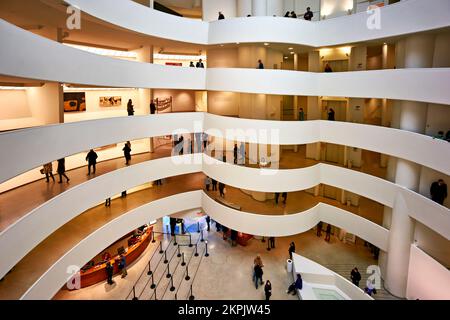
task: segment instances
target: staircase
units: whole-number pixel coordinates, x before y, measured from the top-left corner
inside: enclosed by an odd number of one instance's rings
[[[333,271],[342,276],[350,281],[350,276],[351,270],[356,266],[353,264],[324,264],[323,266]],[[381,279],[381,288],[377,290],[377,294],[373,294],[372,297],[376,300],[397,300],[401,299],[392,295],[384,289],[384,281],[385,280]],[[366,273],[367,268],[369,267],[369,263],[364,265],[356,265],[361,275],[361,280],[358,286],[362,289],[365,289],[367,279],[371,274]]]

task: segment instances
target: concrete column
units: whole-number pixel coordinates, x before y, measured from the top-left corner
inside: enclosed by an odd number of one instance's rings
[[[284,11],[284,1],[282,0],[267,0],[267,16],[272,16],[283,17],[285,12]]]
[[[408,215],[408,208],[402,196],[398,195],[395,201],[392,215],[390,232],[388,257],[386,265],[386,285],[387,289],[397,296],[406,297],[406,291],[409,261],[410,246],[413,240],[414,222]],[[400,50],[396,56],[396,62],[397,66],[402,64],[403,55],[402,50],[402,46],[404,46],[404,68],[424,68],[431,67],[433,63],[433,58],[435,38],[434,35],[424,34],[419,34],[407,38],[404,43],[400,42],[397,46]],[[399,129],[406,130],[424,134],[427,114],[427,104],[418,102],[402,101],[399,122]],[[417,164],[404,159],[397,159],[395,178],[395,183],[412,190],[417,191],[419,190],[421,166]]]
[[[433,62],[433,68],[446,68],[450,67],[450,45],[449,47],[450,39],[450,34],[448,31],[447,33],[443,33],[436,35],[434,51]]]
[[[41,87],[32,87],[27,90],[27,98],[29,102],[31,114],[35,118],[41,123],[45,125],[47,124],[64,123],[64,91],[61,83],[47,83]],[[54,41],[62,43],[65,35],[64,32],[61,28],[49,27],[44,27],[38,30],[35,30],[35,33]]]
[[[267,1],[265,0],[252,0],[252,15],[255,16],[266,16],[267,14]]]
[[[139,110],[135,113],[139,114],[146,115],[150,114],[150,103],[153,98],[153,89],[145,88],[139,88]],[[153,45],[145,45],[140,48],[136,50],[134,50],[137,54],[137,61],[142,62],[149,63],[153,63]],[[154,143],[153,138],[149,138],[149,152],[154,152]]]
[[[247,15],[252,14],[252,0],[237,0],[237,16],[240,17],[247,17]]]
[[[320,120],[321,116],[321,110],[319,102],[319,98],[316,96],[307,96],[307,108],[305,109],[307,120]],[[320,72],[320,55],[319,51],[313,51],[308,53],[308,72]],[[320,160],[320,151],[321,147],[320,143],[306,144],[306,157],[311,159]]]

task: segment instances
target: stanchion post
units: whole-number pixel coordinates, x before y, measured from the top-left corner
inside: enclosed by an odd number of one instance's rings
[[[180,246],[178,246],[178,252],[177,257],[181,257],[182,255],[180,251]]]
[[[173,277],[171,276],[170,280],[171,278],[171,285],[170,290],[172,293],[175,289],[175,287],[173,283]]]
[[[175,235],[174,233],[174,243],[173,243],[175,247],[177,244],[176,233]]]
[[[198,231],[196,232],[200,233],[200,222],[197,222],[198,227]]]
[[[155,237],[155,232],[156,231],[152,230],[152,243],[155,243],[156,242]]]
[[[154,282],[154,274],[151,275],[152,283],[150,287],[152,289],[153,289],[157,286],[156,285]]]
[[[195,252],[194,256],[197,257],[199,256],[198,251],[198,246],[199,245],[195,244]]]
[[[271,250],[270,245],[270,241],[267,241],[267,251],[270,251]]]
[[[199,241],[204,242],[205,241],[203,235],[203,230],[201,230],[200,234],[201,232],[201,240]]]
[[[209,256],[208,249],[208,241],[205,241],[206,251],[205,250],[205,255],[203,256],[208,257]]]
[[[156,286],[154,289],[154,298],[155,296],[154,300],[158,300],[157,299]]]
[[[192,247],[193,246],[192,242],[192,238],[190,232],[189,235],[189,247]]]
[[[195,298],[194,294],[193,296],[192,284],[191,283],[190,289],[190,293],[189,300],[194,300]]]
[[[165,251],[162,249],[162,239],[160,242],[160,249],[159,253],[161,254]]]
[[[185,280],[188,281],[190,280],[190,277],[188,271],[188,265],[186,265],[186,275]]]
[[[131,300],[138,300],[137,296],[136,298],[135,290],[135,286],[133,286],[133,299]]]
[[[148,265],[148,269],[149,269],[147,273],[147,275],[152,275],[153,273],[151,269],[151,262],[149,259]]]
[[[261,241],[264,243],[265,241],[266,243],[265,237],[263,236]]]
[[[182,254],[182,259],[181,266],[185,266],[186,264],[184,257],[186,257],[184,255],[184,251]]]
[[[166,278],[170,278],[172,275],[170,273],[170,263],[168,263],[167,266],[167,271]]]

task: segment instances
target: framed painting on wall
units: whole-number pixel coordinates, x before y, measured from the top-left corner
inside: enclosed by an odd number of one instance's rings
[[[64,112],[77,112],[86,111],[86,106],[85,93],[83,92],[65,92],[64,95]]]
[[[112,96],[108,97],[100,97],[99,99],[99,103],[100,107],[114,107],[121,106],[121,96]]]

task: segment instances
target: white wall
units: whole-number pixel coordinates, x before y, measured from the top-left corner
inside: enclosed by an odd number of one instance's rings
[[[423,15],[422,0],[410,0],[382,8],[383,28],[371,30],[366,27],[367,21],[367,13],[363,12],[336,19],[329,19],[312,24],[301,19],[291,19],[266,17],[230,19],[236,15],[236,0],[214,0],[206,1],[203,5],[206,15],[206,20],[217,20],[217,11],[222,10],[227,19],[210,23],[208,37],[208,23],[185,18],[181,18],[145,8],[131,1],[122,1],[110,7],[108,0],[91,1],[87,0],[68,0],[67,2],[82,8],[84,12],[108,22],[136,32],[173,40],[203,44],[213,44],[242,42],[273,42],[311,45],[317,47],[343,44],[418,32],[446,27],[448,26],[447,14],[450,10],[450,3],[446,0],[436,0],[427,2],[427,15]],[[295,9],[298,13],[303,13],[307,2],[296,0]],[[293,1],[287,0],[285,4],[285,11],[293,9]],[[314,12],[316,6],[311,5]]]
[[[28,105],[32,115],[39,123],[46,124],[62,123],[64,121],[63,106],[63,89],[59,83],[46,83],[41,87],[30,87],[27,92]]]
[[[23,118],[31,117],[32,115],[30,110],[29,110],[27,98],[26,89],[22,90],[0,90],[0,120],[12,119]]]
[[[124,87],[205,90],[269,94],[384,98],[450,104],[450,93],[446,85],[450,80],[450,68],[387,70],[333,73],[329,74],[273,70],[241,69],[223,68],[209,69],[173,67],[115,59],[93,54],[69,47],[40,37],[0,20],[0,34],[4,40],[1,53],[3,58],[0,62],[0,73],[9,76],[44,79],[50,81],[55,81],[112,87]],[[133,74],[133,77],[123,77],[122,74]],[[68,65],[67,60],[75,62]],[[95,70],[104,70],[100,73]],[[20,50],[16,49],[19,44]]]
[[[155,89],[153,95],[154,98],[164,99],[167,98],[172,97],[172,112],[184,112],[195,111],[195,91],[189,90],[181,91],[183,90],[173,90]],[[162,112],[170,112],[170,109],[167,110]]]
[[[448,105],[430,104],[429,103],[427,111],[427,122],[425,132],[426,135],[435,136],[440,131],[444,131],[444,135],[450,128],[450,109]]]
[[[419,247],[434,259],[447,268],[450,268],[450,241],[444,237],[423,224],[416,221],[414,229],[414,241],[415,245]]]
[[[227,116],[238,116],[239,112],[240,97],[239,93],[218,91],[209,91],[207,96],[208,100],[208,113]]]
[[[450,156],[450,150],[446,141],[434,139],[412,132],[384,127],[365,125],[334,121],[295,121],[285,122],[265,120],[255,120],[231,118],[201,113],[177,113],[169,114],[113,118],[80,122],[19,130],[12,132],[0,133],[0,149],[11,151],[7,154],[1,153],[0,181],[5,181],[19,174],[53,160],[78,153],[82,151],[123,141],[139,139],[170,134],[182,127],[191,133],[209,129],[217,130],[229,140],[245,141],[251,143],[258,143],[264,136],[258,137],[260,133],[266,132],[265,139],[272,131],[278,135],[278,140],[271,144],[290,145],[314,143],[318,141],[355,147],[407,159],[434,169],[446,174],[450,174],[450,166],[447,160]],[[69,136],[74,137],[68,145],[65,140],[56,137]],[[41,137],[42,144],[36,144],[34,137]],[[13,144],[15,149],[9,148]],[[392,143],[386,144],[386,140]]]
[[[450,271],[429,256],[416,246],[411,245],[408,277],[406,298],[410,300],[414,300],[418,299],[423,300],[450,300]]]
[[[326,16],[326,19],[334,18],[336,17],[348,15],[348,10],[349,10],[353,9],[353,0],[321,0],[321,16]]]

